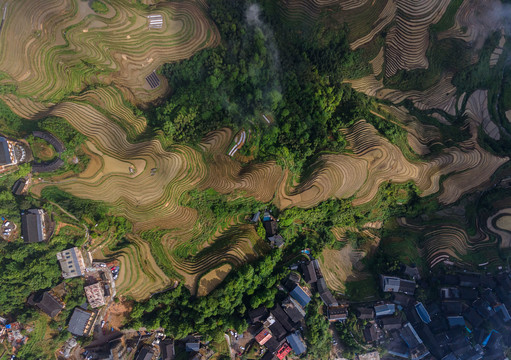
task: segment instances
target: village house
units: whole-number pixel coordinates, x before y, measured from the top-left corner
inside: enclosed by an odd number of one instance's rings
[[[338,303],[328,288],[326,284],[325,279],[322,277],[318,279],[317,284],[318,291],[322,300],[327,307],[333,307],[338,306]]]
[[[192,340],[194,341],[190,341],[185,344],[185,351],[191,353],[200,351],[200,341],[198,340]]]
[[[397,316],[387,316],[379,319],[380,325],[383,330],[387,331],[401,329],[402,325],[401,319]]]
[[[20,143],[16,141],[0,136],[0,169],[3,169],[5,167],[18,164],[23,162],[27,160],[27,152],[24,146]]]
[[[287,336],[286,339],[288,343],[291,347],[295,354],[298,356],[306,352],[306,346],[302,338],[298,332],[296,332]]]
[[[69,322],[68,327],[68,331],[74,335],[79,336],[88,336],[92,329],[94,323],[95,317],[95,313],[83,309],[77,306],[74,311]]]
[[[361,308],[357,308],[357,318],[361,320],[369,320],[374,319],[375,315],[374,310],[373,308],[363,307],[359,307]]]
[[[256,342],[260,345],[264,345],[266,342],[272,338],[272,334],[271,333],[268,329],[264,328],[255,336],[255,338]]]
[[[291,351],[292,350],[288,343],[286,342],[283,344],[282,344],[280,348],[276,351],[275,355],[279,360],[283,360]]]
[[[311,300],[310,296],[305,292],[303,288],[302,289],[299,285],[295,285],[297,286],[290,292],[290,296],[294,298],[304,309]]]
[[[17,179],[12,188],[12,193],[17,196],[22,195],[23,192],[25,188],[27,181],[25,178],[24,178]]]
[[[373,352],[368,352],[370,353],[356,355],[355,359],[358,360],[380,360],[380,357],[378,351],[371,351]]]
[[[292,297],[288,296],[282,303],[282,307],[283,309],[292,321],[296,323],[301,321],[305,316],[305,311],[301,305],[294,299]]]
[[[65,279],[70,278],[82,276],[84,275],[86,268],[84,257],[81,251],[78,247],[74,247],[60,252],[56,256],[59,261],[62,272],[62,275]]]
[[[92,308],[96,308],[105,305],[106,301],[105,302],[104,289],[100,282],[84,287],[84,289],[88,302],[91,307]]]
[[[346,320],[348,315],[348,306],[346,305],[340,305],[336,306],[332,306],[327,308],[327,317],[330,322],[332,322],[341,321],[341,322]]]
[[[161,360],[174,360],[175,356],[174,340],[170,339],[166,339],[162,341],[161,341],[159,345],[161,357]]]
[[[32,294],[28,299],[29,304],[37,307],[47,315],[52,318],[56,317],[65,307],[64,302],[56,295],[50,291],[46,291],[40,295]]]
[[[150,360],[153,358],[154,354],[154,350],[148,347],[149,346],[144,346],[137,355],[136,360]]]
[[[301,264],[301,267],[303,275],[303,279],[304,279],[306,283],[311,284],[316,282],[317,281],[317,277],[312,260]]]
[[[410,295],[412,295],[415,293],[416,285],[415,281],[406,280],[396,277],[381,275],[380,277],[381,281],[381,285],[384,292],[398,292]]]
[[[396,309],[395,305],[393,304],[381,304],[383,305],[378,305],[374,306],[374,308],[375,316],[378,317],[390,315],[392,315],[395,313]]]
[[[48,240],[47,228],[46,227],[45,211],[42,209],[29,209],[21,214],[22,229],[22,237],[25,243],[31,243],[42,242]]]

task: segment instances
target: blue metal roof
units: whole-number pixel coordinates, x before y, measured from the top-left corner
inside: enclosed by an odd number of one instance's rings
[[[301,287],[297,285],[290,293],[291,296],[303,307],[305,307],[311,300],[310,298],[304,291]]]
[[[502,318],[504,322],[511,320],[511,317],[508,310],[504,304],[502,304],[500,305],[495,307],[495,311],[499,313],[501,313]]]
[[[395,310],[395,305],[393,304],[383,304],[385,305],[380,305],[374,306],[375,315],[378,316],[390,315],[394,314]]]
[[[463,317],[461,316],[451,316],[447,318],[449,323],[449,326],[452,327],[461,326],[465,326],[465,321]]]
[[[419,316],[424,323],[429,324],[431,321],[430,315],[424,306],[420,301],[419,303],[415,305],[415,308]]]
[[[287,335],[286,339],[297,356],[307,351],[305,345],[300,338],[300,337],[295,334],[292,334],[288,336]]]

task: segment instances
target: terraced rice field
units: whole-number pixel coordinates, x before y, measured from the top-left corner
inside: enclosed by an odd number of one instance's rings
[[[424,196],[440,192],[439,201],[448,205],[485,183],[508,158],[495,156],[480,147],[476,140],[479,126],[495,139],[500,135],[488,115],[486,91],[479,90],[469,97],[466,108],[472,138],[456,146],[448,148],[424,161],[413,161],[405,157],[399,148],[380,136],[373,126],[362,120],[344,131],[351,153],[320,155],[311,174],[303,183],[292,183],[293,175],[273,161],[242,166],[233,156],[249,135],[244,131],[236,135],[226,128],[208,133],[198,147],[177,146],[165,151],[158,140],[135,142],[146,130],[147,120],[133,111],[133,104],[144,104],[169,92],[167,81],[160,77],[161,86],[151,90],[145,78],[162,64],[187,58],[201,49],[218,44],[218,32],[206,15],[202,1],[176,1],[160,3],[152,8],[150,14],[162,16],[162,29],[148,29],[147,12],[118,0],[110,0],[108,14],[95,14],[84,1],[72,0],[10,0],[8,17],[0,36],[0,71],[8,75],[0,84],[16,84],[18,96],[6,94],[0,96],[18,115],[28,119],[39,119],[49,116],[62,117],[88,138],[83,150],[91,157],[87,167],[80,175],[64,176],[35,184],[30,191],[39,195],[44,187],[54,185],[78,197],[103,201],[113,206],[117,215],[125,216],[134,223],[135,234],[154,228],[169,230],[152,244],[137,235],[129,235],[127,244],[119,250],[110,238],[95,246],[95,258],[118,259],[121,267],[118,283],[118,292],[139,300],[172,285],[174,273],[194,293],[202,295],[210,291],[234,268],[255,259],[267,250],[252,226],[244,225],[240,216],[228,219],[216,229],[205,229],[196,209],[183,205],[188,191],[210,189],[234,197],[251,197],[260,202],[273,201],[282,209],[294,206],[308,208],[330,198],[354,198],[353,205],[361,205],[373,199],[382,183],[415,181]],[[437,128],[422,124],[398,104],[409,98],[419,110],[435,109],[455,116],[458,102],[451,74],[445,72],[440,82],[425,91],[403,91],[384,88],[380,75],[390,76],[402,69],[427,68],[428,27],[441,19],[449,0],[418,2],[410,0],[369,1],[365,0],[286,0],[281,2],[282,11],[292,20],[313,20],[324,10],[341,8],[339,20],[348,21],[352,30],[350,43],[353,50],[366,45],[384,29],[390,27],[385,46],[372,61],[374,75],[350,81],[355,89],[396,104],[377,109],[394,115],[407,131],[410,147],[419,155],[429,154],[431,146],[439,142],[441,135]],[[432,266],[447,258],[463,261],[463,256],[489,241],[486,236],[470,237],[454,225],[427,231],[423,252]],[[351,264],[359,264],[364,254],[348,245],[341,250],[325,250],[323,265],[329,286],[342,292],[346,281],[358,276]],[[461,6],[454,29],[449,30],[453,37],[467,9]],[[263,115],[261,121],[274,123],[274,117]],[[7,39],[19,47],[7,49]],[[169,264],[164,270],[159,265],[167,259]],[[215,234],[204,241],[204,234]],[[89,86],[94,89],[77,94]],[[363,232],[370,237],[370,229]]]
[[[72,0],[17,0],[8,2],[8,13],[0,35],[0,70],[10,77],[1,82],[16,84],[18,94],[41,100],[58,100],[73,92],[78,92],[88,85],[99,84],[116,84],[131,101],[141,103],[151,100],[166,93],[168,86],[164,78],[160,79],[163,85],[152,92],[144,79],[162,64],[187,58],[202,48],[216,45],[219,39],[217,30],[204,12],[201,4],[194,1],[175,1],[158,4],[151,12],[162,16],[165,25],[160,29],[148,29],[146,12],[135,6],[119,0],[113,0],[108,3],[109,12],[105,14],[95,14],[86,1]]]
[[[487,219],[486,223],[486,227],[493,233],[497,235],[501,241],[500,247],[507,248],[511,247],[511,209],[506,208],[498,211]]]
[[[443,182],[443,190],[438,199],[445,204],[454,202],[467,192],[479,186],[489,179],[495,170],[510,159],[506,157],[497,157],[478,146],[475,136],[456,147],[447,148],[439,155],[427,162],[411,162],[404,157],[399,148],[378,135],[374,127],[362,120],[346,131],[346,137],[354,154],[330,154],[321,156],[314,166],[314,170],[308,180],[296,186],[288,188],[286,181],[281,182],[277,196],[277,203],[282,208],[291,206],[308,207],[313,206],[331,197],[346,198],[355,195],[354,205],[360,205],[369,202],[376,194],[380,185],[385,182],[402,183],[413,180],[422,191],[424,197],[440,191],[440,176],[455,173]],[[472,134],[477,133],[474,127]]]
[[[119,276],[116,282],[116,287],[118,294],[129,296],[137,300],[141,300],[162,289],[170,286],[173,281],[166,276],[156,263],[151,253],[149,246],[146,242],[134,235],[129,236],[130,245],[125,247],[121,250],[113,252],[109,250],[109,246],[112,246],[112,239],[108,239],[91,250],[95,259],[108,261],[114,259],[118,261],[120,266]]]
[[[215,286],[216,282],[209,283],[212,273],[206,280],[202,280],[211,269],[222,267],[228,264],[232,268],[241,266],[243,264],[254,260],[268,250],[268,245],[257,234],[253,226],[249,225],[235,225],[225,229],[220,229],[214,237],[207,244],[193,244],[193,241],[189,242],[185,242],[182,238],[177,239],[173,233],[166,235],[162,240],[163,247],[166,255],[175,270],[183,279],[185,285],[189,288],[192,293],[196,293],[198,289],[203,292]],[[198,248],[191,249],[193,245]],[[217,277],[221,276],[217,273]]]
[[[433,226],[427,226],[420,231],[424,234],[421,248],[421,252],[424,258],[431,268],[445,261],[453,262],[465,265],[473,263],[473,259],[480,261],[498,262],[498,254],[495,250],[495,242],[490,239],[488,235],[481,231],[470,237],[461,225],[453,224],[437,225]]]
[[[363,275],[355,269],[361,265],[361,261],[366,255],[363,251],[354,249],[349,243],[340,250],[330,249],[324,249],[320,258],[320,263],[322,271],[329,288],[335,291],[343,293],[345,292],[345,285],[347,281],[354,281],[362,279]]]
[[[386,40],[386,59],[385,76],[393,76],[399,69],[410,70],[429,67],[428,61],[425,54],[429,44],[429,26],[438,22],[442,17],[450,1],[448,0],[437,0],[423,1],[419,3],[413,0],[402,0],[396,2],[398,10],[395,20],[395,24],[389,31]]]
[[[222,282],[229,273],[233,267],[229,264],[225,264],[213,270],[202,276],[199,282],[198,287],[197,296],[204,296],[211,292],[217,286]]]
[[[491,119],[488,109],[488,90],[477,90],[469,97],[467,101],[465,113],[472,122],[477,126],[482,126],[482,128],[486,134],[495,140],[500,140],[501,136],[498,128],[495,124]]]
[[[480,49],[486,39],[493,29],[500,28],[505,28],[506,17],[492,16],[492,14],[502,14],[506,11],[501,1],[497,0],[480,1],[476,0],[465,0],[458,9],[455,16],[454,26],[443,32],[438,34],[438,39],[441,40],[447,38],[455,38],[460,39],[468,43],[472,44],[475,49]]]
[[[420,110],[440,109],[451,115],[456,114],[456,88],[451,84],[452,74],[444,74],[439,82],[424,91],[411,90],[409,91],[403,91],[396,89],[389,89],[384,87],[382,79],[378,80],[375,75],[369,75],[359,79],[347,80],[346,82],[350,83],[354,89],[367,95],[375,97],[379,99],[390,101],[395,104],[399,104],[407,99],[411,100],[416,108]]]

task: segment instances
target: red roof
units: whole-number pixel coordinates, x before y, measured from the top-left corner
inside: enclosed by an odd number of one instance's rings
[[[275,355],[276,355],[278,359],[282,360],[283,359],[291,352],[291,348],[286,341],[279,349],[278,349]]]
[[[268,340],[272,338],[272,335],[268,329],[263,329],[255,338],[256,340],[260,345],[264,345]]]

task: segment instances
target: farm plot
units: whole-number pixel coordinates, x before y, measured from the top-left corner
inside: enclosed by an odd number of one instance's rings
[[[229,273],[233,267],[229,264],[225,264],[213,270],[202,276],[199,282],[198,286],[197,295],[200,296],[204,296],[210,293],[217,286],[222,282]]]
[[[437,0],[425,1],[418,3],[412,0],[402,0],[397,2],[398,11],[395,20],[396,25],[389,30],[386,40],[386,51],[385,55],[386,59],[385,75],[389,77],[397,73],[399,69],[410,70],[428,67],[428,61],[425,54],[429,44],[429,26],[438,22],[442,17],[450,1],[448,0]]]
[[[477,143],[475,136],[456,147],[448,148],[428,162],[410,162],[404,157],[399,148],[378,135],[373,126],[361,120],[345,133],[354,155],[322,155],[313,166],[314,170],[307,180],[296,186],[287,186],[286,181],[282,181],[275,201],[282,208],[291,206],[310,207],[331,197],[346,198],[355,195],[354,205],[360,205],[368,202],[376,195],[380,185],[388,181],[402,183],[413,180],[422,191],[422,196],[434,194],[440,190],[440,176],[455,173],[443,183],[443,190],[439,197],[440,202],[447,204],[454,202],[467,192],[479,186],[489,179],[496,169],[509,160],[509,157],[497,157],[481,148]],[[476,130],[472,128],[472,134],[477,134]]]
[[[500,246],[503,248],[507,248],[511,247],[511,209],[506,208],[498,211],[487,219],[486,225],[489,230],[500,238],[501,242]]]
[[[145,299],[153,293],[170,286],[171,281],[157,265],[152,255],[148,244],[137,236],[131,235],[128,238],[130,244],[117,251],[112,251],[108,248],[115,245],[110,239],[101,243],[93,252],[95,259],[102,260],[108,260],[115,259],[119,261],[120,267],[119,276],[116,282],[117,292],[122,295],[130,296],[137,300]]]
[[[155,8],[164,20],[161,29],[148,29],[145,11],[119,0],[113,0],[108,3],[108,13],[96,15],[87,2],[75,0],[21,0],[9,2],[9,13],[0,35],[0,70],[10,76],[1,82],[16,85],[18,94],[42,100],[59,100],[73,92],[78,92],[88,85],[100,83],[118,85],[133,102],[146,102],[164,94],[168,89],[167,83],[163,81],[162,86],[152,91],[144,79],[162,64],[187,58],[203,48],[216,45],[219,39],[217,30],[199,5],[193,1],[160,3]]]
[[[472,122],[477,126],[482,126],[482,128],[486,134],[495,140],[500,140],[501,136],[498,128],[495,123],[491,120],[490,115],[488,109],[488,90],[476,90],[468,99],[467,101],[465,113]]]
[[[267,250],[267,246],[258,236],[253,226],[249,225],[235,225],[221,231],[206,244],[198,244],[193,253],[189,250],[190,244],[176,238],[172,233],[165,236],[162,240],[163,247],[169,260],[176,271],[182,276],[185,286],[189,288],[192,293],[196,293],[199,285],[199,280],[212,269],[218,268],[227,264],[232,268],[240,266],[255,259]],[[209,280],[201,280],[203,286],[209,287],[207,284]],[[201,291],[205,291],[204,287]]]
[[[451,82],[452,78],[452,74],[444,74],[439,82],[424,91],[411,90],[409,91],[403,91],[396,89],[385,88],[382,80],[376,79],[375,75],[369,75],[359,79],[347,80],[346,82],[350,83],[355,90],[380,99],[390,101],[395,104],[399,104],[407,99],[411,100],[416,108],[420,110],[440,109],[451,115],[455,115],[456,111],[456,88]]]
[[[457,38],[471,44],[476,50],[481,48],[489,34],[495,29],[504,28],[506,19],[504,16],[493,16],[496,14],[501,14],[505,12],[504,6],[500,0],[489,0],[485,1],[473,0],[464,0],[456,13],[453,27],[438,34],[438,40],[449,38]]]
[[[425,233],[422,247],[423,255],[431,268],[445,261],[452,261],[464,264],[470,263],[475,264],[487,262],[498,262],[498,253],[496,250],[496,243],[489,238],[488,235],[480,231],[474,236],[469,236],[461,226],[452,224],[430,227]]]

